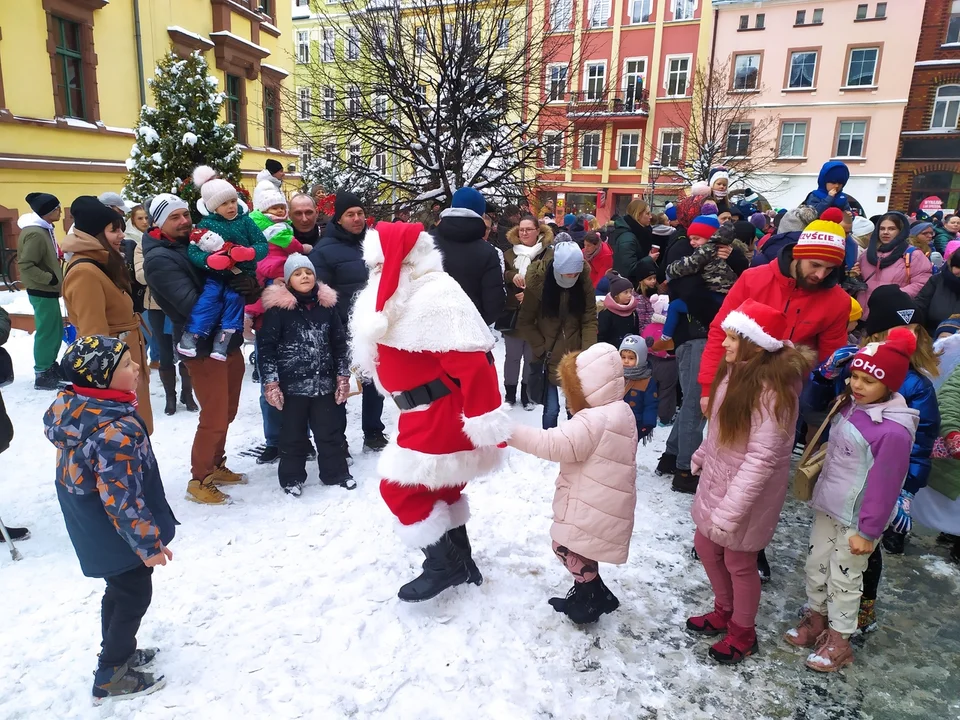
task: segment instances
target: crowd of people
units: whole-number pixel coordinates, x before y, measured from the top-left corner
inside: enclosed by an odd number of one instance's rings
[[[960,271],[960,218],[890,212],[869,218],[845,191],[850,170],[830,161],[801,207],[778,211],[764,207],[752,190],[731,194],[728,170],[717,168],[659,215],[637,198],[605,228],[590,214],[555,216],[549,204],[536,214],[514,205],[494,216],[480,192],[464,187],[412,224],[409,209],[375,225],[359,196],[341,188],[321,216],[320,188],[286,198],[278,162],[262,171],[249,209],[231,184],[203,165],[195,170],[200,222],[182,198],[166,193],[131,204],[115,193],[77,197],[70,205],[72,228],[61,241],[53,233],[62,209],[56,196],[36,192],[26,198],[33,212],[21,217],[17,263],[35,315],[35,388],[59,391],[44,418],[47,438],[58,448],[57,492],[84,574],[105,579],[103,642],[93,688],[94,699],[133,697],[159,688],[163,679],[146,671],[157,651],[136,648],[136,630],[150,603],[152,569],[173,559],[169,548],[176,526],[151,446],[150,369],[156,369],[164,391],[164,414],[199,410],[185,497],[203,505],[229,503],[225,489],[248,481],[226,466],[226,435],[237,413],[246,364],[240,350],[245,338],[253,340],[264,438],[259,464],[277,463],[278,486],[293,498],[304,492],[308,460],[316,460],[321,483],[354,490],[345,403],[360,394],[363,449],[379,455],[380,492],[404,541],[425,554],[422,573],[399,589],[401,601],[423,601],[459,584],[483,582],[467,536],[467,481],[498,467],[507,445],[559,463],[551,549],[572,575],[573,587],[549,604],[576,623],[592,623],[620,603],[600,576],[599,563],[627,562],[636,501],[637,446],[670,427],[656,473],[672,477],[672,490],[693,495],[694,548],[714,591],[713,609],[686,621],[690,633],[721,637],[708,652],[718,663],[735,664],[758,651],[755,624],[763,582],[771,578],[766,554],[790,486],[793,452],[805,448],[801,464],[817,482],[809,498],[815,511],[805,568],[807,603],[784,641],[811,650],[805,664],[816,671],[835,671],[853,662],[850,636],[874,630],[883,553],[902,554],[914,520],[940,531],[960,563]],[[382,417],[385,396],[401,409],[395,435],[387,437]],[[77,336],[57,363],[63,330],[60,296]],[[514,421],[507,409],[541,409],[540,428]],[[492,360],[498,332],[506,347],[502,378]],[[13,430],[0,404],[0,451]],[[28,536],[25,528],[7,528],[14,541]]]

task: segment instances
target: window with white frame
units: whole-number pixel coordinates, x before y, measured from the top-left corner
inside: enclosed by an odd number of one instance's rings
[[[348,89],[347,113],[351,115],[359,115],[361,108],[361,95],[360,88],[355,85],[351,85]]]
[[[837,145],[835,157],[864,157],[864,146],[867,124],[866,120],[852,120],[839,122]]]
[[[554,102],[563,102],[566,98],[568,69],[566,65],[549,65],[547,69],[547,96],[549,101]]]
[[[646,58],[637,58],[624,60],[623,86],[624,98],[624,105],[628,111],[634,110],[642,102],[643,96],[643,87],[646,70]]]
[[[696,0],[673,0],[673,20],[690,20],[694,18],[694,12],[696,4]]]
[[[423,106],[427,104],[427,86],[424,84],[419,84],[416,89],[415,98],[419,106]]]
[[[730,157],[745,157],[749,155],[750,137],[752,128],[752,124],[748,122],[736,122],[729,125],[726,146],[726,154]]]
[[[610,0],[589,0],[588,11],[589,27],[606,27],[609,21],[611,10]]]
[[[757,90],[759,86],[760,53],[748,53],[735,55],[734,68],[733,89],[742,91],[749,90]]]
[[[875,9],[875,18],[886,18],[887,2],[878,2]]]
[[[822,24],[823,20],[823,8],[817,8],[813,10],[812,23],[816,25]],[[885,3],[879,3],[878,7],[883,4]]]
[[[630,9],[630,22],[633,24],[645,23],[650,22],[650,18],[652,14],[652,0],[631,0]]]
[[[302,64],[308,64],[310,61],[310,30],[298,30],[296,33],[296,51],[297,63]]]
[[[666,61],[667,65],[666,82],[666,95],[672,97],[678,97],[686,95],[689,78],[691,56],[668,56]]]
[[[678,167],[680,163],[682,152],[683,135],[682,130],[676,129],[664,129],[660,131],[659,156],[662,167]]]
[[[805,149],[807,133],[807,122],[803,121],[787,121],[782,123],[780,133],[778,156],[787,158],[794,157],[799,158],[805,156]]]
[[[359,59],[360,53],[360,40],[359,29],[352,27],[347,29],[346,59],[350,61],[355,61]]]
[[[338,159],[338,152],[336,142],[328,142],[324,144],[324,159],[329,163],[334,164]]]
[[[386,26],[383,24],[377,23],[372,28],[373,32],[372,34],[375,46],[383,53],[388,44],[388,34]]]
[[[335,58],[335,30],[331,28],[322,30],[322,56],[323,62],[333,62]]]
[[[297,107],[298,111],[298,120],[309,120],[312,114],[311,101],[311,88],[307,87],[298,88],[298,103]]]
[[[606,71],[606,62],[589,62],[585,64],[584,78],[585,100],[601,100],[604,94]]]
[[[415,29],[415,54],[420,55],[426,50],[426,29],[422,26],[417,26]]]
[[[930,129],[956,130],[958,125],[958,113],[960,113],[960,85],[946,85],[938,88],[935,98],[934,109],[930,125]]]
[[[850,87],[867,86],[874,86],[880,48],[872,47],[870,48],[855,48],[850,51],[846,80],[846,86]]]
[[[868,3],[864,3],[858,5],[856,12],[856,20],[863,20],[867,18],[868,8]]]
[[[640,132],[620,132],[618,147],[618,167],[621,169],[636,169],[639,154],[640,140]]]
[[[302,172],[308,167],[312,160],[312,144],[309,142],[305,142],[300,147],[300,170]]]
[[[557,132],[549,132],[544,134],[543,149],[544,167],[549,168],[559,168],[562,164],[562,134]]]
[[[373,157],[373,167],[375,171],[381,175],[386,175],[387,171],[387,153],[381,149],[377,149]]]
[[[947,30],[946,43],[950,44],[960,42],[960,0],[952,0]]]
[[[456,41],[454,24],[446,23],[443,27],[443,48],[448,51],[454,48]]]
[[[335,101],[336,97],[335,92],[335,88],[331,86],[326,86],[323,90],[323,120],[333,120],[335,116]]]
[[[374,113],[379,117],[386,117],[388,104],[388,99],[382,87],[375,88],[375,93],[373,105]]]
[[[572,20],[573,0],[552,0],[550,12],[550,26],[553,31],[569,30]]]
[[[358,141],[352,141],[348,147],[348,154],[347,161],[352,166],[360,165],[362,161],[361,150],[361,143]]]
[[[499,50],[507,47],[509,42],[509,22],[505,19],[497,20],[497,33],[496,46]]]
[[[482,34],[481,21],[476,21],[469,23],[468,34],[469,41],[475,46],[480,45]]]
[[[597,131],[595,132],[588,132],[581,135],[581,143],[580,166],[584,169],[595,169],[599,166],[599,161],[601,138],[601,133]]]
[[[790,54],[790,66],[788,78],[787,87],[793,89],[804,89],[813,88],[816,75],[817,51],[810,50],[808,51],[795,51]]]

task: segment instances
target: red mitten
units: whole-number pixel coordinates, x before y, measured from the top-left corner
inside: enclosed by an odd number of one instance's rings
[[[213,270],[220,271],[224,271],[233,266],[234,262],[227,254],[221,253],[213,253],[208,256],[207,261],[207,265]]]
[[[960,432],[956,431],[951,431],[944,439],[945,444],[948,452],[954,459],[960,459]]]
[[[230,249],[229,254],[232,260],[238,262],[253,261],[256,256],[256,252],[253,248],[236,245]]]

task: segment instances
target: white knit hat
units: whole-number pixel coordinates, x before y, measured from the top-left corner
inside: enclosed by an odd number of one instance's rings
[[[278,205],[282,205],[287,208],[287,200],[281,191],[272,183],[267,181],[262,181],[255,187],[253,195],[253,201],[254,209],[263,212],[272,207]]]
[[[149,205],[149,212],[154,226],[161,227],[166,221],[170,214],[177,210],[185,209],[189,209],[188,205],[181,197],[168,193],[160,193],[153,198]]]
[[[306,255],[299,253],[291,253],[284,263],[283,270],[284,284],[289,283],[290,277],[297,269],[304,268],[309,269],[312,273],[316,274],[315,267]]]
[[[231,200],[238,200],[238,194],[236,188],[228,181],[218,178],[215,169],[202,164],[193,170],[193,183],[200,191],[202,199],[198,205],[198,209],[207,214],[216,212],[219,206]]]

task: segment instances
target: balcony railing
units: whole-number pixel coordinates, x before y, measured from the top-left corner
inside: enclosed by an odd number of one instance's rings
[[[595,91],[586,90],[575,92],[568,92],[555,101],[565,101],[567,105],[567,115],[571,117],[644,116],[649,114],[648,92],[644,91]]]

